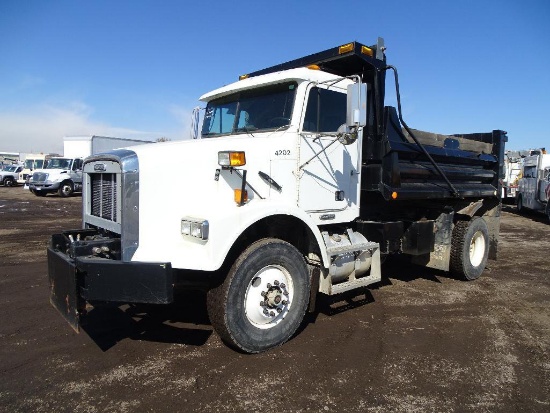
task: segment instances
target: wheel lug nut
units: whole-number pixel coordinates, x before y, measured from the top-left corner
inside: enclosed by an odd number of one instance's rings
[[[268,289],[272,287],[273,286],[269,283],[267,283],[267,287]]]
[[[288,301],[287,300],[283,300],[282,303],[282,305],[287,305],[288,303]]]
[[[282,309],[278,307],[277,310],[278,313],[280,314],[282,311]]]
[[[265,315],[269,315],[269,314],[268,310],[264,308],[263,313]]]
[[[279,285],[279,281],[277,280],[275,280],[274,283],[275,286],[278,286]]]
[[[260,304],[260,306],[265,307],[263,306],[267,306],[266,305],[265,301],[261,301]]]
[[[286,289],[286,286],[283,282],[282,284],[281,282],[280,287],[284,289],[285,287]]]
[[[265,297],[267,293],[264,291],[262,291],[261,294],[262,297]]]
[[[276,316],[275,315],[275,314],[272,310],[270,313],[269,311],[269,315],[272,317]]]

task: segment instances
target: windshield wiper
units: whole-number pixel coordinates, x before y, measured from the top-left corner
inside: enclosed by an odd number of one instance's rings
[[[250,132],[255,131],[259,129],[255,127],[251,127],[243,126],[245,127],[236,128],[232,131],[233,133],[244,132],[245,132],[253,137],[255,136]]]

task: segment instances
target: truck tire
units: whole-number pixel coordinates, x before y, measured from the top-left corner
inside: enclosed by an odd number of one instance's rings
[[[280,345],[290,339],[302,322],[308,303],[310,287],[307,265],[301,253],[292,245],[279,239],[267,238],[253,243],[241,254],[231,268],[223,284],[209,291],[207,297],[207,307],[212,326],[226,344],[246,353],[257,353]]]
[[[3,183],[4,186],[8,187],[15,186],[15,182],[13,178],[8,176],[9,177],[4,178]]]
[[[525,208],[524,209],[522,197],[523,196],[519,195],[517,196],[516,205],[518,213],[523,213]]]
[[[450,269],[452,273],[467,280],[475,280],[481,275],[485,268],[488,259],[489,243],[488,226],[482,218],[476,217],[469,221],[458,221],[453,230],[451,246]]]
[[[59,196],[64,197],[68,197],[72,195],[74,191],[73,183],[70,181],[63,181],[58,190],[58,192]]]

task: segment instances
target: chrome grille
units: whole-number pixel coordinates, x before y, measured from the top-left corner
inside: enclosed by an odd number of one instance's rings
[[[89,175],[91,182],[91,215],[112,221],[117,223],[117,174],[113,173],[93,173]]]

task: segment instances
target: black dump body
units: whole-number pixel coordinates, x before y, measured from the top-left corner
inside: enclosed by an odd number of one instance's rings
[[[402,130],[394,107],[385,107],[385,134],[381,140],[367,141],[363,151],[363,190],[380,192],[385,200],[395,199],[403,200],[471,198],[497,198],[501,192],[499,187],[501,172],[503,167],[504,145],[507,139],[505,132],[498,130],[486,133],[444,135],[416,130],[411,131],[421,145],[417,144],[406,130]],[[439,167],[439,172],[434,163]]]
[[[384,219],[382,210],[386,210],[388,217],[394,217],[397,210],[403,211],[403,200],[417,210],[424,205],[439,210],[444,206],[455,210],[483,198],[487,207],[500,203],[500,179],[504,165],[504,145],[507,140],[506,132],[498,130],[486,133],[443,135],[410,129],[399,118],[395,107],[384,107],[385,87],[385,75],[388,69],[395,69],[386,65],[383,40],[379,39],[376,45],[368,46],[354,42],[251,73],[245,76],[249,77],[316,64],[321,70],[341,76],[359,76],[362,81],[371,85],[371,92],[368,99],[367,112],[368,123],[363,132],[363,155],[361,216],[367,218]]]

